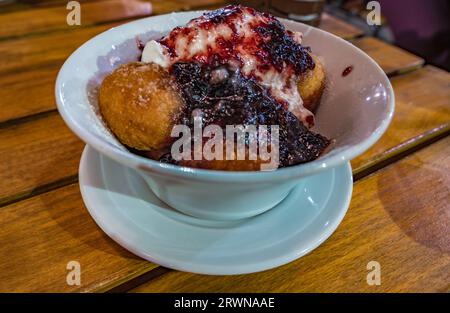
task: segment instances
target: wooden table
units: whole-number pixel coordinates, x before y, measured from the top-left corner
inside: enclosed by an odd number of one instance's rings
[[[450,291],[450,95],[450,73],[426,64],[421,58],[373,38],[362,37],[361,31],[329,15],[324,15],[321,27],[350,41],[373,57],[391,78],[396,97],[396,111],[392,124],[379,142],[364,154],[352,162],[355,182],[352,201],[348,213],[335,233],[321,246],[303,258],[273,270],[247,275],[219,277],[197,275],[170,270],[148,262],[126,251],[106,236],[93,221],[83,205],[77,182],[78,163],[84,144],[68,130],[55,109],[53,90],[56,73],[70,53],[89,38],[113,26],[150,14],[159,14],[177,10],[212,8],[225,3],[217,0],[166,1],[156,0],[151,2],[110,0],[82,1],[82,26],[66,26],[66,1],[53,0],[30,4],[12,4],[4,7],[0,17],[0,202],[0,291],[66,291],[70,292],[109,291],[163,292],[168,291],[242,291],[289,292],[354,291],[373,292],[396,291]],[[69,286],[66,282],[67,262],[77,260],[82,266],[81,286]],[[382,282],[380,286],[369,286],[366,281],[367,263],[372,260],[380,263]]]

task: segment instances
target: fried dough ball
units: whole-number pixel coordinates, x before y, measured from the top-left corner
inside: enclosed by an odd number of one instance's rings
[[[184,105],[181,96],[168,72],[158,65],[137,62],[126,64],[121,66],[104,79],[99,92],[99,105],[101,113],[108,126],[121,142],[133,148],[141,150],[158,150],[168,146],[172,142],[171,131]]]
[[[312,112],[316,109],[317,105],[320,101],[323,91],[325,87],[325,78],[326,80],[325,71],[323,65],[320,61],[317,56],[311,54],[312,57],[315,63],[314,69],[307,72],[303,74],[298,83],[299,92],[302,98],[304,107]]]

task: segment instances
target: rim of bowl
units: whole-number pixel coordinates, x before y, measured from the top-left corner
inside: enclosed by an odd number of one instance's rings
[[[200,169],[169,164],[146,158],[118,148],[92,134],[81,126],[65,109],[66,105],[61,96],[61,89],[63,85],[62,77],[64,73],[83,48],[107,33],[115,31],[125,25],[140,22],[145,19],[170,17],[174,14],[191,14],[195,13],[202,14],[207,11],[186,11],[142,18],[107,30],[97,35],[84,43],[71,54],[64,63],[58,73],[55,86],[55,94],[58,111],[69,128],[86,143],[115,161],[151,174],[159,174],[205,181],[228,182],[243,182],[262,183],[270,181],[276,181],[315,174],[323,170],[335,167],[360,155],[377,142],[387,129],[393,117],[395,106],[395,98],[392,86],[387,76],[378,64],[362,50],[343,39],[330,33],[306,24],[281,18],[278,20],[290,24],[300,24],[326,34],[355,50],[369,60],[369,61],[379,73],[383,84],[386,88],[388,93],[388,109],[385,117],[371,135],[356,145],[352,145],[335,154],[321,156],[315,160],[270,171],[231,171]]]

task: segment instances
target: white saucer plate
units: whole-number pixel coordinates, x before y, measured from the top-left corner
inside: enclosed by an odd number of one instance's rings
[[[203,220],[185,215],[170,208],[155,196],[138,173],[109,159],[87,145],[81,159],[79,171],[79,183],[84,202],[91,215],[104,232],[123,247],[142,258],[169,268],[196,273],[220,275],[242,274],[262,271],[282,265],[297,259],[315,249],[335,231],[348,209],[352,191],[352,178],[351,167],[348,162],[340,166],[303,179],[279,205],[263,214],[243,220],[227,222]]]

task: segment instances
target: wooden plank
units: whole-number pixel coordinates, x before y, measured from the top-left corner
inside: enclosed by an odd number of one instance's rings
[[[59,30],[71,31],[78,28],[96,24],[150,15],[152,11],[151,3],[138,0],[106,0],[108,1],[88,2],[81,2],[81,25],[76,25],[72,26],[68,25],[66,19],[69,12],[66,8],[67,2],[53,7],[32,9],[30,10],[16,11],[11,13],[0,15],[0,21],[3,25],[0,29],[0,38],[7,38]]]
[[[392,122],[387,131],[379,141],[365,153],[352,161],[353,170],[357,172],[389,158],[399,153],[404,150],[412,147],[420,141],[434,137],[437,134],[450,130],[450,107],[449,103],[450,95],[450,73],[432,66],[425,66],[425,67],[411,73],[390,79],[394,89],[396,101],[395,113]]]
[[[42,7],[47,7],[67,4],[67,0],[15,0],[23,4],[24,4],[28,5],[33,8]],[[103,0],[81,0],[77,2],[80,2],[82,5],[83,3],[99,1],[105,1]]]
[[[32,8],[32,7],[30,4],[24,3],[23,2],[19,3],[15,1],[10,0],[10,1],[6,3],[0,4],[0,14],[4,14],[20,10],[24,10]]]
[[[35,114],[56,109],[54,90],[54,85],[56,77],[61,65],[60,61],[42,67],[38,70],[22,71],[15,73],[0,75],[0,102],[0,123],[15,119],[21,118]]]
[[[3,61],[0,65],[0,75],[13,75],[25,71],[36,71],[43,67],[51,65],[61,65],[68,56],[77,48],[82,44],[96,35],[119,24],[113,23],[111,24],[103,25],[92,27],[82,28],[69,34],[65,32],[57,32],[45,35],[22,38],[4,41],[0,41],[0,55]]]
[[[157,266],[145,261],[131,254],[108,238],[94,222],[83,205],[77,184],[73,184],[0,209],[0,263],[0,292],[83,292],[97,290],[109,289],[123,280],[129,280],[153,269]],[[81,286],[71,286],[66,283],[66,277],[69,272],[66,268],[69,261],[79,261],[81,272]],[[57,170],[58,166],[54,166],[52,170]]]
[[[0,39],[57,31],[72,31],[83,27],[128,19],[168,13],[175,11],[215,8],[225,4],[227,1],[219,0],[155,0],[151,1],[137,0],[104,0],[100,1],[80,1],[81,7],[81,25],[69,26],[65,20],[70,10],[66,10],[67,0],[60,3],[55,2],[48,7],[41,7],[25,10],[17,10],[6,14],[0,15],[0,21],[2,24],[0,31]],[[27,20],[27,24],[22,22]]]
[[[1,129],[0,134],[0,204],[32,194],[35,189],[46,184],[54,183],[67,177],[77,175],[79,161],[84,144],[70,132],[57,112],[47,117]]]
[[[424,63],[423,59],[404,50],[395,46],[391,45],[373,37],[365,37],[363,38],[351,40],[352,43],[370,56],[380,65],[387,75],[391,75],[405,73],[421,67]]]
[[[66,58],[79,46],[94,36],[118,24],[108,24],[94,27],[79,29],[68,38],[65,33],[59,32],[43,36],[4,41],[0,41],[0,53],[3,61],[0,65],[0,109],[0,122],[18,118],[37,113],[55,109],[54,92],[54,81],[59,70]]]
[[[351,39],[363,35],[364,33],[362,30],[350,24],[327,13],[323,13],[321,19],[319,27],[321,29],[334,34],[335,35],[345,39]]]
[[[208,276],[172,271],[132,290],[136,292],[434,292],[448,292],[450,279],[450,238],[447,233],[450,226],[450,201],[450,136],[425,149],[356,183],[350,208],[342,223],[334,234],[321,246],[303,258],[276,269],[248,275],[228,276]],[[366,279],[368,272],[366,266],[371,261],[377,261],[381,267],[381,285],[369,286]]]

